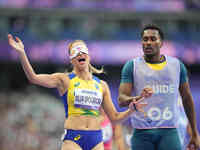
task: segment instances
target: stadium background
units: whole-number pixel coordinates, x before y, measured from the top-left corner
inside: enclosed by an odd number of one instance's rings
[[[0,127],[0,150],[12,149],[19,150],[51,150],[60,149],[60,137],[63,131],[64,109],[57,92],[55,89],[48,89],[29,84],[19,63],[16,53],[12,51],[7,41],[7,34],[10,33],[21,38],[25,45],[25,49],[31,61],[34,68],[37,73],[45,73],[64,72],[69,66],[69,61],[67,55],[67,44],[71,41],[77,39],[85,40],[88,45],[90,54],[92,58],[92,64],[99,68],[104,65],[106,74],[101,77],[109,83],[111,89],[112,97],[119,111],[123,110],[118,107],[116,102],[121,70],[123,65],[126,61],[142,54],[140,39],[140,32],[144,24],[149,23],[156,23],[163,29],[165,36],[164,46],[160,52],[180,58],[185,64],[188,69],[192,93],[194,98],[197,117],[198,128],[200,129],[200,101],[199,87],[200,83],[200,16],[200,2],[197,0],[134,0],[40,0],[0,0],[0,84],[0,112],[1,116]]]

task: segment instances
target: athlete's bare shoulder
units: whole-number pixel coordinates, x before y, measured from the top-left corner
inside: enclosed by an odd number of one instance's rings
[[[109,91],[109,87],[106,81],[102,80],[100,80],[102,87],[104,92],[108,92]]]
[[[52,74],[52,75],[61,80],[64,82],[70,81],[69,80],[69,78],[68,73],[56,73]]]
[[[58,88],[60,95],[64,95],[62,94],[65,93],[67,90],[69,85],[69,81],[70,81],[69,77],[67,73],[53,73],[52,76],[57,79],[59,80],[59,84]]]

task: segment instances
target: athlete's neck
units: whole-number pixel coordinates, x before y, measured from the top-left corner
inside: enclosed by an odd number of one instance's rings
[[[80,79],[85,80],[92,80],[92,74],[88,71],[90,70],[80,70],[74,69],[74,71],[73,71]]]
[[[165,59],[164,55],[150,56],[144,55],[144,58],[147,63],[149,63],[154,64],[163,62]]]

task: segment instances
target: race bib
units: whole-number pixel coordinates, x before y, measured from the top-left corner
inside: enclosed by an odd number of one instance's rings
[[[75,107],[89,109],[98,110],[101,105],[102,101],[102,93],[98,91],[85,89],[75,89],[74,96],[75,96],[75,100],[74,103]]]

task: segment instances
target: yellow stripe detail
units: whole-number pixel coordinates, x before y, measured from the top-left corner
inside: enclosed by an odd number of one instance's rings
[[[158,64],[154,64],[146,63],[151,69],[156,70],[161,70],[166,66],[167,62],[165,61],[163,62]]]

